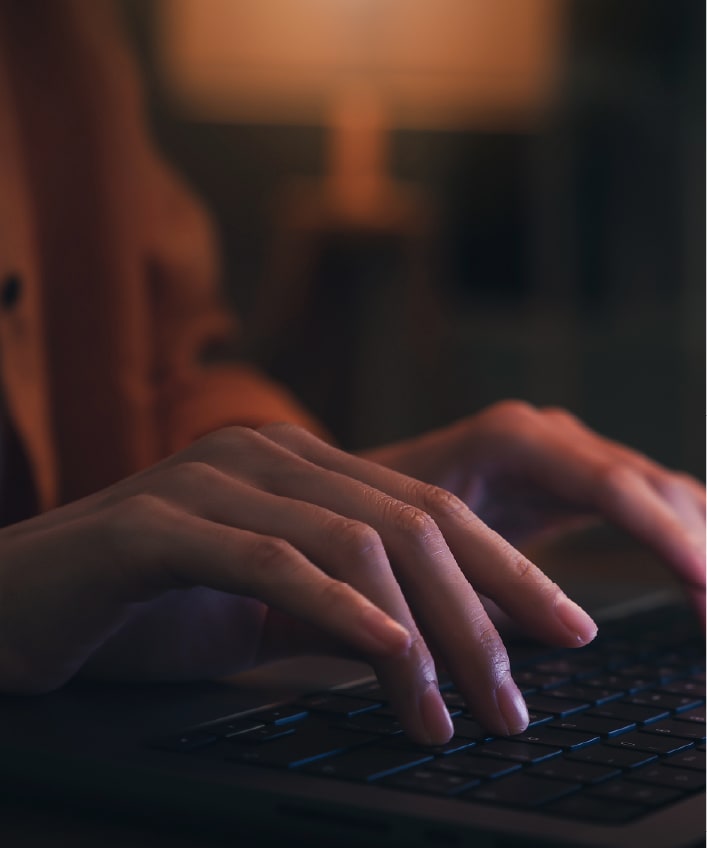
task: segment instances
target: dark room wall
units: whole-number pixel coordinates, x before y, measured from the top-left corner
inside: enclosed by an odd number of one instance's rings
[[[324,130],[320,127],[219,125],[186,120],[170,108],[155,76],[153,38],[156,6],[144,0],[123,0],[124,12],[146,74],[154,131],[163,149],[215,212],[224,248],[228,296],[251,330],[244,341],[249,354],[292,385],[347,446],[357,447],[415,432],[509,396],[570,408],[595,428],[700,476],[704,468],[704,5],[690,0],[572,0],[569,9],[564,71],[554,107],[533,133],[394,132],[391,165],[397,178],[418,187],[428,204],[428,224],[421,247],[396,238],[326,238],[310,258],[307,308],[291,315],[276,339],[258,336],[257,297],[273,268],[278,243],[276,211],[282,188],[293,175],[316,177],[323,169]]]

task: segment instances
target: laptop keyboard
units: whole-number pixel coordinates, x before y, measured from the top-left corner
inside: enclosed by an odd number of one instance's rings
[[[616,824],[628,822],[705,789],[705,689],[704,644],[682,620],[658,621],[655,613],[603,628],[591,646],[571,651],[535,647],[510,650],[514,678],[523,693],[531,716],[527,731],[509,738],[487,736],[450,682],[440,684],[455,726],[455,736],[444,746],[428,747],[415,744],[405,736],[376,681],[311,694],[292,703],[225,718],[150,741],[151,746],[191,755],[201,754],[270,769],[284,769],[339,781],[366,783],[401,791],[520,809],[541,810],[559,817]]]

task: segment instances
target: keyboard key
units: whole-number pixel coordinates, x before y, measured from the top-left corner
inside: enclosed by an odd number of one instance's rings
[[[583,658],[581,650],[574,652],[568,657],[562,657],[534,664],[534,669],[542,673],[550,674],[559,676],[563,675],[570,678],[582,677],[597,673],[601,671],[601,663],[596,654],[592,655],[588,653]]]
[[[529,720],[528,728],[530,728],[551,722],[554,718],[552,714],[529,710],[528,712]]]
[[[694,749],[688,749],[672,755],[666,758],[662,762],[663,765],[673,767],[698,770],[704,773],[706,767],[705,758],[705,753]]]
[[[465,795],[464,798],[475,801],[482,801],[519,808],[535,808],[573,793],[581,789],[581,784],[545,779],[520,773],[501,778],[495,781],[487,783]]]
[[[262,725],[236,735],[227,736],[228,743],[247,744],[263,744],[295,733],[295,728],[291,726]]]
[[[705,785],[705,773],[690,769],[683,769],[672,767],[659,763],[635,771],[629,774],[628,778],[635,781],[680,789],[687,791],[696,791],[702,789]]]
[[[618,718],[633,722],[640,725],[654,722],[669,716],[669,711],[660,707],[643,705],[631,704],[624,702],[617,701],[601,707],[597,707],[592,710],[589,715],[614,719]]]
[[[432,756],[447,756],[460,751],[474,747],[476,743],[470,740],[454,736],[451,740],[444,744],[433,746],[425,746],[414,742],[405,735],[399,735],[386,737],[379,740],[379,744],[387,748],[391,748],[409,751],[424,752]]]
[[[562,758],[557,758],[529,767],[525,770],[526,774],[537,775],[549,778],[585,784],[595,784],[621,775],[621,771],[617,768],[600,764],[583,763]]]
[[[252,718],[267,724],[283,725],[292,722],[297,722],[307,717],[308,711],[300,706],[292,705],[285,705],[252,715]]]
[[[384,704],[375,710],[375,714],[379,716],[383,716],[391,718],[397,717],[397,713],[390,704]]]
[[[582,701],[558,698],[553,698],[549,695],[545,693],[541,694],[537,693],[526,696],[526,704],[529,710],[553,714],[554,716],[565,717],[590,707],[589,703]]]
[[[602,674],[588,678],[581,683],[588,686],[617,691],[624,692],[629,694],[653,687],[656,682],[652,679],[647,679],[633,678],[616,673],[614,674]]]
[[[557,747],[567,750],[573,750],[599,741],[600,737],[592,733],[577,731],[561,730],[548,726],[540,726],[542,727],[530,729],[509,739],[532,743],[538,743],[553,747]]]
[[[434,769],[446,772],[454,772],[481,778],[494,779],[517,771],[521,769],[520,763],[493,758],[479,757],[465,752],[461,754],[439,759],[434,762]]]
[[[628,749],[613,748],[604,744],[600,744],[582,749],[566,754],[567,759],[580,761],[586,763],[594,763],[607,765],[622,769],[631,769],[651,762],[657,759],[656,754]]]
[[[665,693],[658,691],[646,691],[632,696],[625,701],[635,705],[642,705],[659,708],[666,711],[681,711],[696,707],[703,703],[703,699],[690,696],[680,695]]]
[[[615,800],[620,802],[658,807],[672,802],[680,798],[684,795],[682,791],[674,788],[619,779],[610,781],[588,790],[588,794],[599,798]]]
[[[373,680],[354,686],[332,691],[347,696],[381,703],[387,701],[387,697],[384,693],[378,681]]]
[[[705,707],[703,704],[702,706],[693,708],[680,713],[674,718],[678,721],[683,722],[690,722],[704,724],[705,722]]]
[[[684,674],[683,668],[677,665],[669,666],[665,665],[661,666],[649,664],[638,664],[632,666],[624,667],[621,671],[622,674],[630,677],[651,679],[657,684],[666,683]]]
[[[376,739],[372,737],[368,738],[361,734],[330,728],[320,724],[312,726],[299,727],[291,733],[276,740],[258,745],[233,745],[232,750],[227,759],[265,766],[292,768],[329,755],[334,754]]]
[[[641,732],[631,732],[631,733],[607,740],[606,745],[626,749],[652,753],[660,755],[667,755],[692,746],[691,741],[679,738]]]
[[[616,690],[571,684],[551,689],[544,694],[556,698],[560,698],[574,700],[591,705],[603,704],[621,698],[625,693],[621,690]]]
[[[705,725],[692,722],[681,722],[674,719],[666,719],[645,727],[645,733],[681,738],[697,741],[703,741],[705,738]]]
[[[464,717],[454,717],[453,722],[456,735],[463,738],[480,741],[491,737],[482,727],[479,723],[472,719]]]
[[[558,720],[551,723],[551,727],[559,729],[584,731],[604,736],[612,736],[628,732],[636,728],[636,724],[625,719],[600,717],[589,714],[577,714],[566,719]]]
[[[661,692],[698,698],[704,701],[705,695],[705,686],[703,682],[692,680],[678,680],[662,686],[659,688]]]
[[[561,748],[527,743],[509,739],[497,739],[477,746],[476,751],[480,756],[489,757],[496,757],[524,763],[536,763],[562,754]]]
[[[332,727],[338,728],[345,731],[358,732],[368,734],[391,735],[402,733],[402,727],[399,721],[393,717],[382,716],[376,712],[372,713],[364,713],[348,719],[336,720],[331,723]]]
[[[400,771],[432,760],[432,755],[385,749],[369,746],[365,746],[317,761],[305,767],[304,771],[314,774],[351,780],[371,782]]]
[[[454,796],[480,785],[480,779],[449,772],[441,772],[430,769],[420,768],[405,771],[388,778],[382,782],[386,786],[427,794],[443,796]]]
[[[208,730],[216,734],[221,738],[230,738],[263,727],[263,723],[249,715],[248,717],[237,718],[229,721],[210,726]]]
[[[311,695],[297,701],[300,707],[316,713],[322,713],[335,716],[349,718],[381,707],[383,703],[372,701],[366,701],[335,693],[320,693]]]
[[[542,690],[564,684],[570,680],[569,676],[565,675],[560,676],[540,673],[534,670],[521,670],[513,676],[518,687],[523,691]]]
[[[617,824],[633,820],[647,813],[646,807],[616,802],[608,804],[607,800],[590,797],[584,794],[577,794],[561,800],[546,807],[544,811],[566,818],[594,822]]]
[[[691,646],[684,646],[682,652],[673,651],[669,650],[661,651],[654,657],[655,663],[660,666],[672,666],[680,669],[682,675],[689,675],[693,665],[692,661],[696,658]],[[700,668],[703,668],[703,664],[699,664]]]

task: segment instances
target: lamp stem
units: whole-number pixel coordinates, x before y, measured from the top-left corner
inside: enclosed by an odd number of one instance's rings
[[[389,135],[385,111],[380,98],[368,85],[354,85],[343,92],[337,99],[331,111],[328,142],[328,167],[327,182],[331,199],[338,213],[347,218],[369,220],[377,211],[389,185],[388,165],[389,157]]]

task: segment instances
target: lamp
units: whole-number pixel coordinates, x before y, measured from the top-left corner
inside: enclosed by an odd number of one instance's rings
[[[436,229],[428,197],[390,176],[388,151],[391,129],[529,131],[551,97],[560,57],[563,0],[162,0],[159,10],[158,63],[165,89],[177,111],[191,120],[222,123],[323,126],[327,132],[323,180],[292,179],[278,192],[271,245],[248,324],[255,357],[288,384],[320,415],[343,442],[368,442],[367,410],[376,409],[379,423],[413,407],[410,374],[418,383],[432,373],[441,351],[441,308],[429,261]],[[398,251],[401,274],[379,274],[381,240]],[[337,247],[338,266],[323,275],[317,263],[332,239]],[[379,316],[391,315],[391,303],[396,321],[382,324]],[[326,302],[326,318],[315,311],[321,300]],[[355,340],[346,332],[355,325]]]
[[[372,209],[384,189],[387,169],[387,136],[390,128],[429,129],[521,129],[531,127],[551,93],[559,58],[562,0],[163,0],[160,9],[160,63],[166,87],[179,110],[193,119],[258,124],[325,125],[329,130],[328,185],[341,210],[357,217]]]

